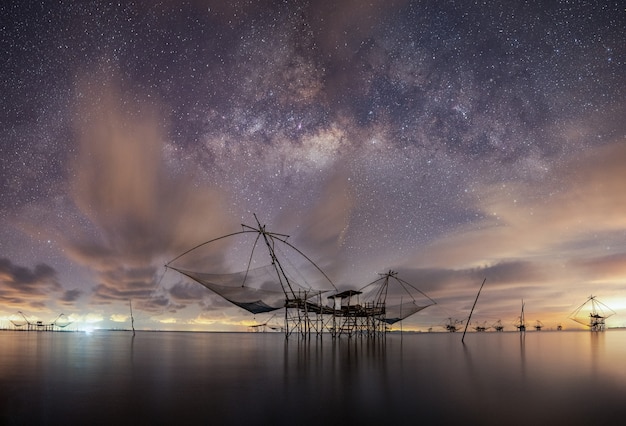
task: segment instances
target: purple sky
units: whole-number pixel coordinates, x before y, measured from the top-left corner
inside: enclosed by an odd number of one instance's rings
[[[0,6],[2,45],[0,129],[0,327],[22,311],[32,319],[51,320],[63,311],[79,327],[130,327],[128,303],[132,299],[137,328],[189,330],[246,330],[249,324],[267,319],[228,305],[207,290],[162,265],[197,244],[254,224],[253,212],[270,231],[291,235],[289,241],[319,264],[339,289],[360,288],[391,268],[439,303],[404,321],[405,329],[440,328],[447,318],[466,318],[483,278],[487,281],[473,317],[479,322],[500,320],[510,329],[525,299],[528,321],[542,320],[546,327],[578,327],[566,317],[592,293],[617,312],[606,324],[626,327],[626,9],[622,2],[471,2],[343,1],[275,2],[169,1],[105,2],[4,2]]]

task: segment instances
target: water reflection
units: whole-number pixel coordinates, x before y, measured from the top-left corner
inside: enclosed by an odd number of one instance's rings
[[[364,339],[358,338],[350,338],[285,341],[284,345],[283,386],[285,399],[287,403],[284,408],[286,415],[302,418],[304,407],[315,408],[315,412],[306,414],[318,422],[320,418],[346,423],[370,421],[383,421],[390,418],[387,408],[392,392],[389,388],[386,354],[386,347],[384,339]],[[370,408],[366,411],[358,410],[364,403]]]
[[[521,375],[523,379],[526,378],[526,333],[525,331],[521,331],[520,333],[519,331],[519,341],[520,363],[520,369]]]
[[[64,420],[66,424],[82,424],[86,418],[104,423],[179,424],[356,424],[549,424],[574,423],[598,424],[626,414],[621,399],[626,392],[626,332],[586,333],[563,332],[491,333],[471,333],[461,345],[460,336],[446,333],[390,335],[384,339],[328,338],[286,341],[280,334],[238,334],[152,333],[138,332],[134,338],[127,333],[95,333],[91,335],[0,334],[0,407],[0,424],[52,424]]]
[[[134,367],[134,345],[136,334],[136,332],[133,332],[133,335],[131,336],[130,343],[130,362],[132,367]]]
[[[467,374],[469,383],[471,388],[478,392],[482,392],[483,386],[482,373],[475,368],[474,361],[472,357],[471,351],[467,345],[463,344],[462,347],[464,357],[465,365],[465,370]]]
[[[590,338],[590,342],[589,346],[590,350],[590,358],[591,370],[594,375],[599,373],[599,365],[601,365],[603,361],[605,333],[603,332],[591,331],[589,332]]]

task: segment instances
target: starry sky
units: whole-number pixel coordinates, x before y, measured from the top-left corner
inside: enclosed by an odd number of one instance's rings
[[[21,311],[30,318],[47,321],[64,312],[77,328],[128,328],[131,299],[137,328],[185,330],[246,330],[249,324],[265,320],[223,302],[209,291],[163,265],[192,246],[256,223],[253,214],[271,231],[281,233],[321,267],[339,289],[360,288],[391,268],[438,303],[404,321],[405,329],[439,328],[449,318],[466,319],[482,280],[487,279],[472,319],[489,324],[499,319],[510,329],[524,300],[527,321],[541,320],[547,328],[579,326],[566,317],[593,293],[616,312],[606,325],[626,327],[626,6],[620,1],[293,1],[6,1],[0,4],[0,89],[0,318],[4,327]]]

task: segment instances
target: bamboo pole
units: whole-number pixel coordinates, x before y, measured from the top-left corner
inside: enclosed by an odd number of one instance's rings
[[[486,281],[486,278],[485,278],[482,283],[478,292],[467,321],[466,324],[462,338],[462,343],[464,343],[464,339],[472,314],[477,302],[478,298],[483,287]]]

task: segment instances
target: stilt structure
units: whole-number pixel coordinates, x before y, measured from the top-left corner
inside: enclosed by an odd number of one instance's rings
[[[256,314],[284,309],[284,332],[286,338],[294,334],[304,338],[330,331],[333,337],[346,336],[363,336],[372,337],[384,335],[387,327],[435,303],[417,288],[399,278],[396,272],[389,271],[373,282],[358,290],[339,291],[322,270],[309,258],[287,241],[288,236],[267,231],[254,214],[257,227],[242,225],[242,231],[226,235],[203,243],[183,253],[165,265],[201,284],[233,304],[251,313]],[[209,263],[207,259],[224,259],[225,239],[247,236],[253,239],[250,252],[246,256],[246,270],[237,272],[204,272],[200,268]],[[209,249],[210,243],[218,244],[218,249],[208,253],[198,254],[201,248]],[[427,299],[426,304],[417,304],[415,297],[418,293]],[[316,286],[309,285],[306,277],[316,276]],[[333,294],[324,298],[328,303],[322,303],[323,295],[331,290],[335,289]],[[266,247],[263,254],[257,252],[257,245]],[[398,284],[390,291],[390,283]],[[393,302],[399,294],[401,302]],[[243,244],[235,245],[240,251]]]
[[[364,335],[369,337],[373,337],[384,333],[386,328],[385,315],[385,302],[380,300],[376,301],[360,303],[358,299],[362,292],[357,290],[348,290],[328,297],[337,303],[332,314],[333,320],[331,330],[332,336],[337,337],[343,335],[350,337],[354,335]]]
[[[485,332],[489,327],[486,326],[486,322],[482,322],[475,325],[473,327],[476,332]]]
[[[457,332],[459,329],[460,325],[462,325],[463,321],[456,319],[449,317],[444,326],[447,332]]]
[[[527,326],[524,315],[524,310],[525,304],[523,300],[522,301],[522,306],[520,315],[515,325],[519,332],[525,332],[526,330],[526,326]]]
[[[332,324],[330,331],[335,338],[344,335],[351,337],[355,335],[370,337],[383,336],[390,326],[436,303],[436,302],[411,284],[399,278],[397,272],[390,270],[377,279],[358,290],[346,290],[328,297],[332,302]],[[416,296],[426,298],[425,304],[417,304]]]
[[[591,295],[587,300],[569,315],[569,318],[579,323],[588,327],[592,331],[604,331],[606,326],[605,320],[616,313],[613,310],[603,303],[598,300],[595,296]]]
[[[501,320],[500,319],[496,321],[492,326],[496,332],[502,332],[504,331],[504,327],[502,324]]]
[[[60,331],[72,323],[62,312],[52,322],[46,322],[39,320],[31,320],[21,311],[16,312],[24,319],[22,320],[16,320],[12,319],[10,320],[13,325],[15,330],[34,331]]]

